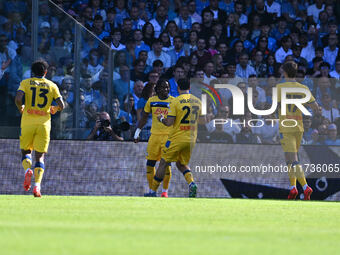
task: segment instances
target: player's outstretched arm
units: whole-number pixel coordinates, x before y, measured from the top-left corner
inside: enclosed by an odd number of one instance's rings
[[[20,113],[22,114],[24,109],[24,106],[22,102],[24,94],[24,92],[22,91],[17,91],[15,98],[15,103]]]
[[[137,124],[137,128],[134,135],[134,142],[137,143],[138,143],[139,139],[139,135],[142,129],[145,125],[146,124],[148,119],[149,113],[148,113],[143,110],[142,109],[141,118],[138,122]]]

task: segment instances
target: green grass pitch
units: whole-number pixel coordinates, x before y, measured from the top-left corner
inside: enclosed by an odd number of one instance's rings
[[[0,196],[0,251],[4,255],[86,255],[127,254],[145,255],[182,254],[243,254],[340,254],[340,203],[330,202],[280,201],[264,200],[215,199],[157,198],[125,197],[80,197],[44,196],[40,199],[36,199],[31,196]]]

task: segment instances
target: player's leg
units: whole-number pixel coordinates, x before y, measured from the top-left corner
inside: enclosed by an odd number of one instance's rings
[[[171,163],[170,163],[166,166],[166,170],[165,175],[163,181],[163,185],[161,197],[168,197],[168,191],[171,178],[172,174],[171,169]],[[162,136],[162,138],[160,142],[161,148],[160,152],[162,152],[165,147],[166,142],[168,137],[166,136]]]
[[[144,194],[144,196],[156,196],[156,192],[160,184],[163,180],[165,175],[167,164],[168,166],[169,162],[167,162],[162,158],[160,162],[154,177],[153,182],[151,187],[151,191],[148,193]]]
[[[290,133],[280,133],[280,140],[283,151],[284,151],[286,163],[288,167],[288,173],[290,184],[290,188],[289,186],[290,191],[288,197],[288,199],[290,199],[294,200],[298,194],[298,192],[296,186],[296,175],[295,170],[296,170],[294,162],[297,162],[296,155],[295,150],[296,152],[296,144],[295,137]]]
[[[24,185],[24,190],[27,191],[30,189],[31,185],[31,178],[33,174],[33,171],[31,170],[32,162],[32,156],[31,156],[33,145],[33,139],[35,131],[35,127],[33,126],[26,126],[21,128],[20,133],[20,146],[22,154],[22,165],[25,171],[25,175],[24,182],[23,187]]]
[[[193,176],[189,166],[188,165],[190,161],[193,144],[191,143],[184,143],[182,147],[180,152],[179,153],[178,160],[176,163],[176,165],[179,170],[183,175],[186,181],[189,185],[189,197],[196,197],[197,189],[197,185],[195,184]]]
[[[34,196],[36,197],[40,197],[41,195],[41,182],[43,177],[44,169],[45,171],[44,160],[44,156],[46,152],[47,154],[50,138],[50,126],[40,125],[39,124],[36,134],[34,138],[33,145],[35,152],[35,157],[36,161],[34,171],[35,181],[35,185],[33,191]]]
[[[32,151],[30,150],[22,150],[22,165],[25,171],[25,177],[23,186],[24,186],[25,191],[27,191],[30,189],[31,185],[31,178],[33,174],[33,171],[31,170],[32,162],[32,154],[31,156]]]
[[[45,171],[44,162],[44,157],[45,153],[43,153],[35,151],[35,156],[36,162],[34,170],[35,183],[33,191],[34,196],[37,197],[41,197],[41,191],[40,193],[41,187],[41,182],[43,177],[44,169]]]
[[[154,178],[152,185],[151,192],[144,194],[144,196],[156,196],[156,192],[160,184],[163,180],[165,175],[166,169],[169,163],[176,161],[178,157],[178,153],[179,149],[178,144],[172,142],[168,140],[165,144],[165,147],[162,152],[162,159],[161,159],[155,175]]]
[[[169,164],[166,166],[164,179],[163,180],[163,185],[161,197],[168,197],[168,191],[169,185],[171,178],[172,174],[171,169],[171,163],[167,163]]]
[[[161,150],[161,145],[160,145],[156,135],[152,134],[151,135],[148,141],[147,150],[147,155],[146,160],[147,158],[146,169],[146,173],[147,179],[149,186],[149,191],[151,191],[151,190],[153,179],[155,175],[155,168],[156,162],[160,160]]]
[[[197,189],[197,185],[195,184],[193,176],[191,171],[188,165],[186,164],[182,164],[179,159],[179,161],[176,162],[176,165],[179,170],[183,175],[185,179],[189,186],[189,197],[196,197]]]
[[[155,175],[155,170],[156,160],[147,160],[146,167],[147,172],[146,172],[148,184],[149,184],[149,189],[151,190],[153,179]]]
[[[304,192],[304,200],[310,200],[310,197],[313,191],[311,187],[308,186],[305,176],[302,166],[299,162],[299,158],[298,153],[302,139],[303,135],[302,131],[301,133],[297,133],[295,134],[296,140],[296,158],[298,163],[296,167],[296,176],[298,181],[303,188]]]
[[[296,165],[298,164],[297,160],[295,156],[295,153],[291,152],[285,152],[285,157],[286,163],[288,167],[288,174],[290,182],[290,188],[289,186],[290,191],[287,199],[294,200],[298,194],[298,192],[296,186],[296,179],[297,181],[296,174]]]

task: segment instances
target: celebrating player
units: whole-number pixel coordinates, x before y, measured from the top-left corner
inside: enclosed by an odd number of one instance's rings
[[[180,79],[178,82],[179,96],[171,101],[170,108],[167,118],[161,115],[156,118],[167,127],[174,126],[170,133],[168,139],[162,152],[162,158],[152,183],[151,192],[145,194],[145,196],[156,196],[156,192],[165,175],[166,166],[171,162],[176,162],[176,166],[183,174],[189,186],[189,197],[196,197],[197,187],[194,181],[193,176],[188,165],[191,155],[191,153],[196,141],[197,135],[198,118],[201,112],[201,101],[196,97],[189,93],[190,87],[190,82],[186,79]]]
[[[298,194],[296,186],[296,179],[304,189],[304,199],[309,200],[313,191],[311,187],[308,186],[302,167],[299,161],[298,153],[304,131],[302,117],[302,113],[299,108],[293,105],[287,105],[286,110],[286,115],[282,115],[280,110],[279,112],[280,126],[280,139],[283,150],[285,153],[285,159],[289,169],[290,191],[287,199],[295,199]],[[309,88],[295,81],[295,77],[297,72],[297,63],[290,61],[284,64],[283,67],[284,75],[286,82],[277,85],[278,101],[280,104],[281,100],[281,90],[284,88],[302,88],[307,90]],[[306,105],[312,108],[313,112],[318,113],[320,112],[319,105],[315,102],[315,98],[311,95],[310,99]],[[287,93],[287,98],[303,98],[305,95],[301,93]],[[295,120],[297,124],[295,127],[287,127],[289,119]],[[286,121],[287,125],[285,126],[282,125],[283,121]]]
[[[147,122],[149,114],[152,113],[152,120],[151,135],[148,142],[147,151],[147,161],[146,165],[147,171],[147,178],[149,185],[150,193],[151,191],[152,183],[155,173],[155,163],[161,159],[161,153],[167,139],[170,131],[172,127],[166,127],[158,121],[157,116],[163,114],[161,115],[167,116],[169,108],[170,103],[173,99],[173,97],[169,95],[170,86],[167,80],[159,80],[155,86],[156,96],[149,98],[142,112],[142,117],[138,123],[134,138],[136,144],[139,140],[139,135],[142,129]],[[163,188],[161,196],[164,197],[168,197],[168,190],[169,184],[171,177],[171,163],[166,166],[165,175],[163,182]]]
[[[51,114],[53,114],[64,109],[64,104],[57,85],[45,78],[46,72],[47,74],[48,64],[43,60],[38,60],[32,64],[31,69],[32,77],[21,82],[15,98],[15,103],[17,107],[22,115],[21,122],[20,147],[22,152],[22,164],[25,171],[24,188],[27,192],[31,186],[31,178],[34,172],[31,170],[32,162],[31,154],[33,149],[35,152],[35,156],[36,162],[34,170],[35,184],[33,191],[34,197],[41,197],[40,186],[44,171],[44,154],[47,153],[50,139],[51,119]],[[54,99],[58,106],[51,106]],[[23,97],[25,100],[25,105],[23,105]]]

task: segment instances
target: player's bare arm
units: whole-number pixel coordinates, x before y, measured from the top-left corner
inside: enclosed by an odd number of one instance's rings
[[[17,91],[15,98],[15,103],[20,113],[22,114],[24,109],[24,106],[22,102],[24,96],[24,92],[20,91]]]
[[[149,113],[148,113],[143,110],[142,109],[141,118],[138,122],[137,124],[137,128],[135,132],[134,138],[134,142],[137,143],[139,142],[139,135],[142,129],[145,125],[146,124],[148,119]]]
[[[60,98],[56,99],[57,106],[51,106],[50,112],[52,113],[50,114],[55,114],[56,112],[61,111],[65,108],[65,105],[62,99],[63,98]]]
[[[159,115],[158,117],[157,115],[157,119],[166,126],[172,126],[174,124],[176,117],[174,116],[169,116],[166,118],[165,119],[163,115]]]

